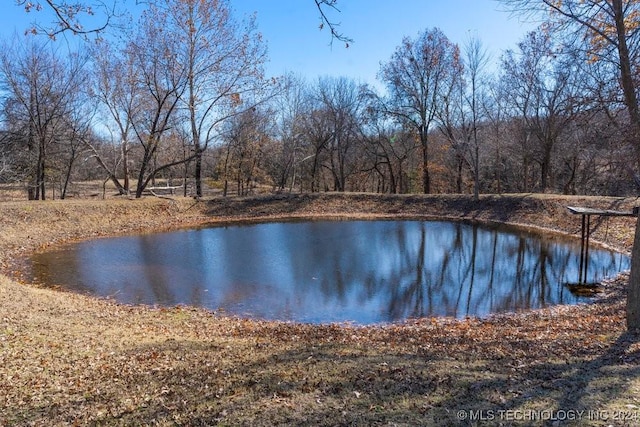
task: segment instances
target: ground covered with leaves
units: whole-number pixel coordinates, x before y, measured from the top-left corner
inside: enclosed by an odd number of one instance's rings
[[[640,339],[625,332],[624,307],[627,278],[624,274],[605,283],[605,292],[593,303],[463,320],[431,318],[381,326],[309,325],[239,319],[191,307],[159,308],[121,305],[111,301],[37,287],[20,279],[20,260],[32,253],[60,243],[83,239],[234,221],[256,221],[303,217],[366,218],[389,217],[416,218],[445,218],[510,223],[550,233],[580,234],[580,220],[565,209],[572,205],[630,211],[637,199],[594,198],[520,195],[482,197],[479,202],[465,196],[391,196],[322,194],[266,196],[195,201],[190,199],[96,200],[0,203],[0,265],[4,273],[0,278],[0,425],[526,425],[640,425]],[[632,218],[595,219],[593,239],[626,252],[631,246],[634,224]]]

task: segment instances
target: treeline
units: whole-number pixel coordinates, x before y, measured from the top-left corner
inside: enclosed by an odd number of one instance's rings
[[[274,78],[265,77],[262,67],[268,56],[253,20],[235,20],[227,1],[157,0],[150,3],[137,22],[120,38],[113,36],[86,43],[81,50],[69,54],[37,37],[4,41],[0,55],[1,114],[0,155],[0,182],[23,184],[29,199],[66,198],[70,182],[89,180],[110,180],[121,194],[140,195],[159,178],[183,187],[184,195],[201,196],[206,184],[218,186],[224,194],[248,194],[258,190],[307,192],[332,191],[467,193],[536,192],[601,195],[629,195],[638,191],[638,133],[629,106],[629,88],[622,85],[619,48],[596,35],[580,37],[549,20],[498,59],[490,59],[480,40],[473,38],[458,46],[437,28],[428,29],[416,37],[402,39],[393,55],[382,63],[378,76],[382,90],[346,77],[324,77],[314,81],[291,75]],[[637,91],[637,3],[629,1],[624,39],[630,52],[633,92]]]

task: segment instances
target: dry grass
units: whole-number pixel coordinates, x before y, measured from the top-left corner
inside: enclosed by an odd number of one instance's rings
[[[1,204],[0,262],[6,275],[0,277],[0,425],[497,425],[638,425],[640,416],[640,341],[624,332],[624,276],[612,281],[598,303],[571,307],[563,306],[478,320],[429,319],[382,327],[314,326],[229,318],[204,310],[182,307],[167,309],[119,305],[110,301],[23,285],[15,271],[21,257],[54,244],[79,239],[227,221],[264,220],[287,217],[447,217],[506,222],[575,234],[579,231],[579,219],[566,213],[566,204],[625,209],[636,203],[631,199],[598,199],[524,195],[485,197],[479,203],[462,196],[325,195],[212,200],[207,202],[179,199],[172,201],[159,199],[49,202],[7,202]],[[627,218],[596,222],[594,238],[624,250],[630,248],[634,223]],[[576,420],[530,420],[573,415]]]

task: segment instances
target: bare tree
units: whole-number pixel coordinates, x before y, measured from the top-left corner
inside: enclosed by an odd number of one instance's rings
[[[404,129],[386,115],[383,102],[376,94],[370,93],[367,99],[367,103],[364,114],[363,134],[365,151],[368,163],[365,167],[365,172],[374,171],[380,177],[380,181],[376,188],[378,192],[403,193],[408,192],[409,182],[406,178],[408,161],[417,147],[412,134]]]
[[[296,183],[299,164],[308,154],[308,146],[304,132],[304,117],[308,114],[311,101],[308,86],[300,76],[286,75],[281,81],[282,85],[277,96],[273,98],[274,120],[274,140],[270,150],[265,153],[269,172],[278,191],[284,191],[288,184],[291,192]]]
[[[489,180],[492,191],[502,193],[505,189],[506,180],[507,160],[505,142],[511,138],[506,138],[508,127],[508,101],[507,103],[508,90],[505,83],[498,78],[492,78],[487,87],[487,96],[483,98],[482,109],[483,115],[486,119],[485,123],[488,128],[487,133],[487,143],[489,146],[486,151],[491,151],[490,169],[491,173]]]
[[[11,137],[21,149],[20,169],[28,182],[28,198],[31,200],[46,199],[47,175],[51,158],[50,150],[55,144],[60,145],[68,135],[68,121],[85,84],[84,58],[77,54],[71,54],[62,59],[51,47],[35,41],[28,41],[24,43],[5,44],[0,53],[0,83],[3,92],[2,107]]]
[[[72,178],[78,161],[87,151],[87,147],[89,142],[94,139],[95,134],[93,128],[93,114],[91,110],[92,105],[86,100],[84,92],[79,92],[70,103],[65,116],[61,118],[61,129],[60,136],[56,145],[58,153],[57,160],[58,165],[55,169],[59,176],[60,192],[60,198],[64,200],[67,196],[72,182]]]
[[[266,59],[266,50],[257,31],[254,18],[242,23],[234,20],[228,0],[162,0],[158,2],[161,13],[166,16],[166,30],[171,31],[176,41],[176,54],[180,57],[186,68],[186,89],[181,102],[186,108],[195,159],[195,174],[196,196],[202,196],[202,155],[216,135],[217,128],[224,120],[240,111],[253,109],[255,103],[247,102],[251,99],[258,99],[253,95],[270,83],[263,78],[262,65]]]
[[[434,28],[423,33],[416,39],[405,38],[387,63],[383,64],[379,75],[387,86],[391,97],[387,107],[398,119],[410,125],[416,130],[422,151],[422,175],[423,191],[428,194],[431,189],[429,170],[429,133],[435,123],[436,117],[441,104],[456,76],[461,76],[463,68],[458,46],[449,41],[439,28]]]
[[[479,130],[480,124],[484,117],[482,108],[483,100],[485,93],[483,89],[486,84],[484,73],[489,60],[488,54],[479,38],[475,37],[470,39],[465,46],[465,58],[467,77],[470,86],[465,97],[465,102],[470,115],[471,129],[471,143],[470,152],[474,181],[474,197],[477,201],[480,191],[480,150],[482,143],[479,134]]]
[[[175,123],[173,122],[178,105],[187,85],[187,70],[177,53],[178,47],[174,34],[166,30],[166,21],[162,19],[162,12],[152,5],[142,15],[139,34],[127,45],[127,53],[135,66],[137,88],[136,92],[135,107],[131,112],[135,115],[130,120],[136,138],[143,150],[138,170],[138,176],[135,197],[140,198],[144,190],[160,171],[185,162],[182,158],[157,165],[154,161],[159,152],[163,147],[163,136]]]
[[[508,86],[507,95],[514,117],[524,122],[523,135],[532,150],[534,160],[538,163],[540,168],[538,190],[544,193],[549,187],[549,180],[552,175],[553,154],[565,128],[575,117],[580,99],[577,82],[580,78],[573,64],[573,58],[559,55],[547,33],[541,32],[531,32],[519,46],[518,52],[508,51],[502,61],[503,74],[502,79]]]
[[[133,137],[133,119],[136,115],[135,110],[139,87],[136,83],[136,72],[132,55],[125,55],[106,41],[100,40],[93,46],[92,51],[94,69],[92,94],[106,114],[102,116],[105,125],[113,135],[113,144],[118,147],[119,154],[111,166],[89,141],[88,145],[93,152],[93,156],[104,170],[118,191],[120,195],[128,195],[130,191],[130,175],[129,166],[130,144]]]
[[[326,145],[327,157],[324,167],[330,172],[333,179],[333,190],[338,191],[345,191],[349,177],[359,168],[355,161],[355,152],[360,132],[363,102],[361,90],[354,81],[346,78],[320,78],[316,90],[316,96],[321,107],[326,113],[331,135]]]
[[[270,140],[269,131],[271,124],[270,119],[272,112],[258,108],[253,108],[235,115],[225,122],[226,128],[223,138],[226,145],[224,149],[223,172],[224,186],[223,195],[227,196],[229,189],[229,181],[234,180],[236,184],[236,194],[242,196],[246,195],[252,192],[258,179],[262,177],[262,161],[264,157],[264,149]]]
[[[473,134],[473,124],[469,112],[466,107],[465,99],[467,82],[462,74],[455,79],[454,84],[450,85],[448,93],[443,98],[442,103],[437,115],[438,128],[446,140],[452,154],[455,172],[455,181],[456,185],[455,189],[457,193],[462,193],[463,181],[463,177],[467,169],[472,170],[472,165],[470,157],[471,152],[471,145]]]
[[[478,200],[480,189],[480,142],[479,130],[482,114],[480,106],[482,95],[483,75],[488,59],[487,54],[478,38],[470,38],[464,47],[463,58],[465,63],[464,72],[452,78],[452,84],[448,85],[449,91],[444,97],[441,108],[437,115],[439,128],[452,148],[455,161],[456,173],[456,191],[461,194],[462,190],[463,175],[465,166],[472,172],[474,184],[474,198]]]

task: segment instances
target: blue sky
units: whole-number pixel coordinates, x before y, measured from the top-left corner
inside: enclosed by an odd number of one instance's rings
[[[319,76],[348,76],[364,82],[371,82],[375,80],[381,61],[387,61],[405,36],[414,37],[428,28],[439,27],[451,41],[462,45],[472,36],[477,35],[496,62],[503,50],[514,47],[534,25],[520,20],[501,10],[501,5],[494,0],[339,0],[340,13],[331,14],[331,19],[340,23],[340,31],[354,40],[348,49],[338,41],[329,46],[331,39],[328,30],[319,30],[319,15],[312,0],[236,0],[232,3],[240,15],[257,11],[258,25],[269,46],[270,63],[267,68],[272,74],[281,74],[286,71],[292,71],[313,79]]]
[[[375,83],[381,61],[387,61],[404,36],[415,37],[425,29],[439,27],[450,40],[461,45],[471,36],[477,35],[496,62],[503,50],[514,47],[527,31],[533,30],[533,24],[522,21],[501,10],[501,6],[496,0],[339,0],[340,13],[331,13],[330,17],[333,21],[340,22],[340,31],[354,40],[348,49],[339,41],[330,46],[331,37],[327,29],[319,31],[320,18],[313,0],[230,0],[238,18],[256,12],[259,29],[268,44],[270,61],[266,68],[268,75],[279,75],[285,72],[293,72],[312,80],[320,76],[347,76],[362,82]],[[27,14],[11,0],[0,0],[5,2],[0,12],[0,36],[9,37],[15,32],[22,34],[36,16],[46,24],[47,14]],[[134,0],[126,0],[125,4],[133,4]]]

